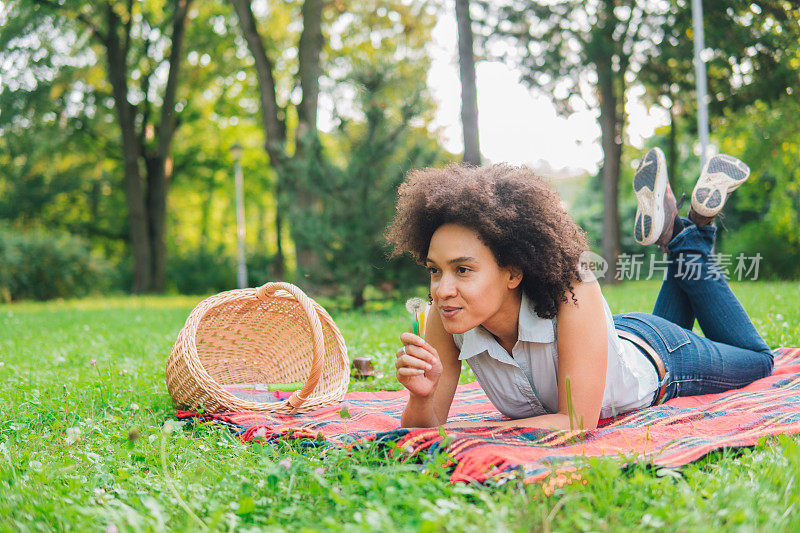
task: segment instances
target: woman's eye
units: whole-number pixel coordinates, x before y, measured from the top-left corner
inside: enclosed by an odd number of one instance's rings
[[[427,267],[427,269],[430,275],[434,275],[434,274],[438,273],[438,269],[435,267]]]
[[[464,274],[470,271],[470,269],[466,267],[460,266],[456,269],[459,274]]]

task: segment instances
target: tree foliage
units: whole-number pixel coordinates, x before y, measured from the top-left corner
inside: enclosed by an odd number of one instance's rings
[[[36,93],[57,76],[60,65],[70,65],[69,56],[78,55],[87,66],[98,67],[87,70],[88,76],[72,80],[71,90],[77,112],[91,116],[102,106],[113,109],[118,128],[121,165],[127,212],[128,238],[132,252],[134,269],[133,292],[164,289],[166,268],[166,208],[168,184],[172,174],[171,148],[177,121],[179,72],[183,58],[182,49],[190,1],[148,2],[109,1],[92,4],[68,0],[61,2],[44,0],[36,3],[10,2],[8,16],[16,23],[4,29],[2,39],[17,48],[8,55],[22,63],[14,70],[29,82],[23,89]],[[61,45],[40,47],[42,39],[50,37],[54,43],[67,42],[68,50]],[[49,68],[39,69],[34,65],[46,57]]]
[[[604,257],[613,265],[620,250],[618,203],[618,189],[621,159],[627,121],[626,103],[637,72],[650,55],[659,53],[655,41],[660,22],[665,15],[663,3],[655,1],[607,0],[552,2],[534,2],[511,0],[504,2],[483,2],[484,9],[482,39],[488,53],[511,64],[520,71],[521,80],[528,85],[551,95],[562,113],[569,114],[576,110],[589,108],[598,109],[603,155],[602,174],[603,214],[602,246]]]
[[[394,286],[418,279],[419,268],[407,259],[389,261],[383,233],[393,214],[397,190],[407,171],[442,162],[442,155],[436,144],[430,141],[424,131],[424,123],[414,127],[424,109],[424,88],[419,80],[401,79],[392,67],[378,65],[354,72],[349,80],[356,92],[355,107],[366,117],[363,122],[341,118],[338,129],[339,151],[349,156],[337,162],[319,142],[309,144],[309,150],[300,157],[294,159],[291,168],[301,188],[317,191],[321,201],[312,209],[293,203],[296,235],[320,256],[318,267],[305,270],[320,285],[345,288],[352,295],[354,307],[364,305],[364,290],[369,285]],[[392,94],[402,86],[406,87],[406,97],[400,101]]]
[[[160,134],[170,62],[173,1],[89,3],[68,0],[38,3],[9,2],[0,36],[2,42],[3,82],[0,93],[0,217],[21,229],[45,225],[82,235],[119,266],[125,285],[139,287],[141,277],[132,258],[133,243],[126,145],[108,59],[111,19],[120,45],[129,51],[122,66],[128,91],[122,106],[131,112],[135,141],[142,155],[137,160],[141,196],[148,210],[149,178],[159,172]],[[230,1],[193,2],[187,12],[174,108],[175,129],[163,167],[168,196],[164,201],[164,249],[174,256],[162,286],[195,292],[219,287],[226,279],[227,260],[209,261],[209,277],[194,275],[178,280],[180,264],[197,270],[209,254],[231,254],[235,246],[231,145],[243,144],[248,257],[258,263],[259,282],[284,277],[275,257],[283,250],[288,268],[296,268],[295,247],[304,238],[293,229],[302,225],[304,215],[288,208],[299,206],[301,179],[296,176],[297,165],[276,165],[265,149],[264,122],[260,113],[262,99],[254,58],[239,30],[239,19]],[[340,169],[351,161],[352,138],[369,121],[357,97],[355,74],[380,63],[393,63],[392,86],[384,88],[381,97],[390,110],[399,110],[427,74],[429,52],[426,46],[435,15],[426,2],[398,2],[323,2],[317,55],[321,118],[306,118],[314,143],[325,145],[325,156]],[[287,162],[300,155],[302,87],[298,46],[304,29],[302,22],[306,2],[253,2],[252,10],[262,41],[272,63],[277,118],[286,137],[282,148]],[[435,108],[426,96],[408,126],[421,144],[434,151],[436,134],[427,131]],[[296,224],[279,224],[288,213],[297,213]],[[313,210],[325,198],[313,196],[306,208]],[[277,194],[281,181],[288,186]]]

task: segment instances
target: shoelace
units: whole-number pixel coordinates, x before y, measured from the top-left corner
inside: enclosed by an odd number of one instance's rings
[[[725,217],[725,215],[721,210],[717,215],[718,222],[726,232],[728,232],[727,228],[724,223],[723,220]]]
[[[682,187],[682,193],[680,198],[677,203],[677,209],[680,210],[687,196],[685,191],[685,187]]]

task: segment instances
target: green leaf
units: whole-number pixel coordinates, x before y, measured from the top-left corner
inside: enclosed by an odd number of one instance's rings
[[[256,504],[254,500],[249,496],[245,496],[240,499],[237,514],[242,515],[247,515],[252,513],[256,508]]]

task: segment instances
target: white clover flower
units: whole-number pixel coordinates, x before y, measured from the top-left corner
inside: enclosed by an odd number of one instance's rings
[[[66,436],[65,440],[67,444],[71,444],[77,442],[80,438],[82,434],[82,431],[78,426],[74,427],[67,428],[66,432]]]
[[[139,406],[135,403],[131,403],[130,405],[130,409],[133,411],[137,411],[139,410]]]
[[[31,460],[30,462],[29,460],[29,467],[33,470],[37,471],[41,471],[42,470],[43,464],[39,461],[35,460]]]

